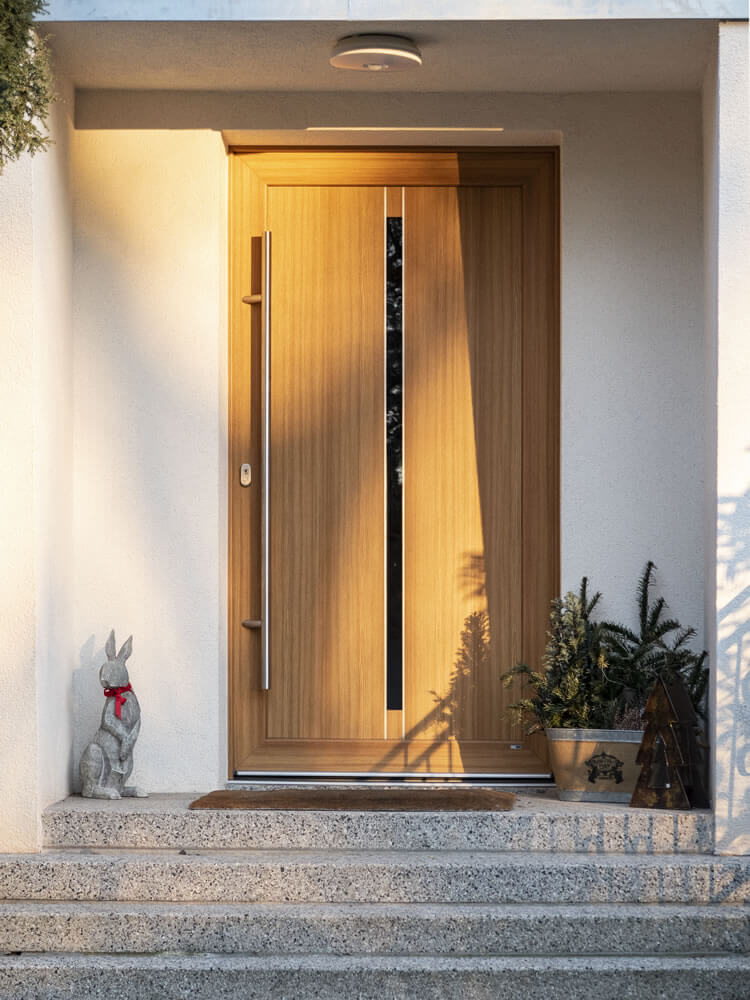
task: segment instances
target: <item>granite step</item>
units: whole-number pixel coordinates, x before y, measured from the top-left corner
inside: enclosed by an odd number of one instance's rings
[[[741,954],[750,952],[750,913],[747,907],[603,904],[570,906],[478,904],[210,904],[21,902],[0,904],[0,953],[27,952],[183,954],[310,955],[422,955],[428,941],[431,952],[440,955],[628,955],[632,956]]]
[[[140,800],[101,801],[71,797],[47,809],[43,816],[45,844],[52,849],[84,847],[100,848],[195,849],[450,850],[604,854],[609,853],[646,854],[713,853],[713,818],[709,811],[680,812],[630,809],[626,806],[560,802],[553,790],[519,792],[512,812],[470,812],[244,811],[190,811],[187,805],[199,795],[156,795]]]
[[[271,957],[223,956],[96,956],[51,954],[0,957],[0,1000],[93,1000],[116,997],[120,1000],[180,1000],[224,1000],[241,997],[245,1000],[307,1000],[392,1000],[519,1000],[639,1000],[652,996],[664,1000],[685,1000],[686,996],[709,1000],[747,1000],[750,977],[750,958],[739,956],[700,958],[459,957],[421,956],[287,956]]]
[[[231,902],[385,902],[618,903],[744,904],[750,894],[750,857],[714,857],[679,854],[670,856],[590,854],[546,854],[481,851],[265,851],[231,852],[52,852],[39,855],[0,855],[0,900],[45,900]]]

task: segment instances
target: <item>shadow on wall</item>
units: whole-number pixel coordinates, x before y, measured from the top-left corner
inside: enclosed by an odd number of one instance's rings
[[[80,666],[73,671],[72,680],[73,706],[73,790],[76,794],[80,793],[79,762],[83,751],[99,727],[103,703],[102,689],[99,680],[99,668],[108,659],[103,646],[98,646],[93,633],[80,649],[79,658]]]
[[[488,613],[482,609],[471,612],[465,619],[448,691],[442,698],[433,692],[441,721],[445,724],[447,735],[457,740],[476,738],[472,709],[476,701],[478,681],[493,667],[490,644],[490,625]]]
[[[717,663],[713,666],[717,671],[717,747],[716,786],[726,788],[726,800],[717,802],[719,815],[727,820],[724,831],[717,829],[717,850],[730,850],[737,835],[750,835],[750,677],[748,643],[750,635],[750,489],[737,496],[719,496],[718,501],[717,579],[724,582],[727,592],[739,583],[740,589],[717,610]]]

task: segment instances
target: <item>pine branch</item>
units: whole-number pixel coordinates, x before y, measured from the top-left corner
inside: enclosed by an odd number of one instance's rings
[[[46,42],[34,28],[34,18],[47,10],[43,0],[0,0],[0,174],[7,163],[17,159],[26,152],[32,155],[47,148],[50,142],[45,125],[50,103],[54,99],[49,51]]]

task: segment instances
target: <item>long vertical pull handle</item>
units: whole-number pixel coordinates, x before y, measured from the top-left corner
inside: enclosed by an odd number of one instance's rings
[[[271,356],[271,233],[265,230],[262,245],[262,292],[242,297],[245,304],[263,306],[263,316],[261,346],[261,449],[262,453],[261,510],[261,617],[257,619],[246,619],[241,622],[243,627],[261,632],[261,690],[269,690],[270,684],[270,482]]]
[[[261,584],[261,690],[270,690],[270,506],[271,368],[271,232],[265,230],[263,244],[263,318],[262,359],[261,369],[263,382],[262,393],[262,456],[263,468],[262,475],[261,550],[262,577]]]

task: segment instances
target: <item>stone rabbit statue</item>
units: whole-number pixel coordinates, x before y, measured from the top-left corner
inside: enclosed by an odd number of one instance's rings
[[[115,799],[125,796],[145,797],[147,793],[138,787],[126,785],[133,768],[133,749],[140,731],[141,716],[139,703],[131,687],[125,662],[132,653],[132,635],[127,640],[116,654],[115,633],[112,629],[105,646],[107,660],[100,669],[99,676],[106,699],[99,729],[82,754],[79,767],[82,786],[81,794],[85,797]]]

